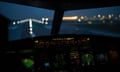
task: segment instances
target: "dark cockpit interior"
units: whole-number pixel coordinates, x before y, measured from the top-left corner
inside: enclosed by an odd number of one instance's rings
[[[37,0],[1,0],[0,3],[0,42],[0,72],[8,72],[6,71],[15,72],[108,72],[110,71],[115,72],[120,71],[120,4],[119,0],[96,0],[98,1],[90,0]]]

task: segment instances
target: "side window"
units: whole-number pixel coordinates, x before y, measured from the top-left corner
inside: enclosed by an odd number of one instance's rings
[[[115,6],[111,7],[98,8],[86,9],[76,10],[66,11],[64,14],[64,15],[61,27],[59,34],[95,34],[100,35],[115,36],[119,36],[120,38],[120,23],[119,25],[120,21],[120,6]]]

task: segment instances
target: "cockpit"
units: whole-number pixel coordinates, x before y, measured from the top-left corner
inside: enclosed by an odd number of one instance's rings
[[[18,0],[19,1],[11,0],[2,0],[4,1],[0,1],[0,15],[1,15],[7,18],[0,17],[7,20],[3,21],[3,19],[0,23],[2,25],[1,28],[5,28],[4,30],[0,29],[1,34],[3,35],[1,39],[2,45],[0,45],[1,49],[0,54],[1,59],[0,62],[1,67],[0,71],[7,72],[7,69],[8,70],[12,72],[103,72],[114,71],[112,72],[120,71],[119,69],[120,65],[120,33],[120,6],[119,1],[115,0],[114,1],[110,0],[100,1],[93,3],[92,1],[65,1],[61,0],[55,1],[56,0],[51,1],[35,0],[22,1]],[[4,21],[9,21],[7,22]]]

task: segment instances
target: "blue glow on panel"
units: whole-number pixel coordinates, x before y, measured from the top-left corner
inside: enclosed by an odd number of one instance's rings
[[[48,62],[44,63],[45,68],[46,67],[49,67],[50,66],[49,62]]]

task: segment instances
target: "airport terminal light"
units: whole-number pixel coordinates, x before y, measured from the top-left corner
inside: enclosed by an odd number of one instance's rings
[[[44,19],[47,21],[48,21],[48,18]]]
[[[77,20],[78,18],[78,16],[67,16],[69,17],[65,16],[67,17],[63,17],[63,20]]]
[[[84,16],[79,17],[83,20],[84,18]]]
[[[81,22],[81,19],[78,19],[78,22]]]
[[[100,16],[102,15],[98,14],[98,18],[102,17]]]
[[[44,19],[46,18],[42,18],[42,21],[46,20]]]
[[[109,14],[108,17],[110,20],[112,17],[112,15]]]

